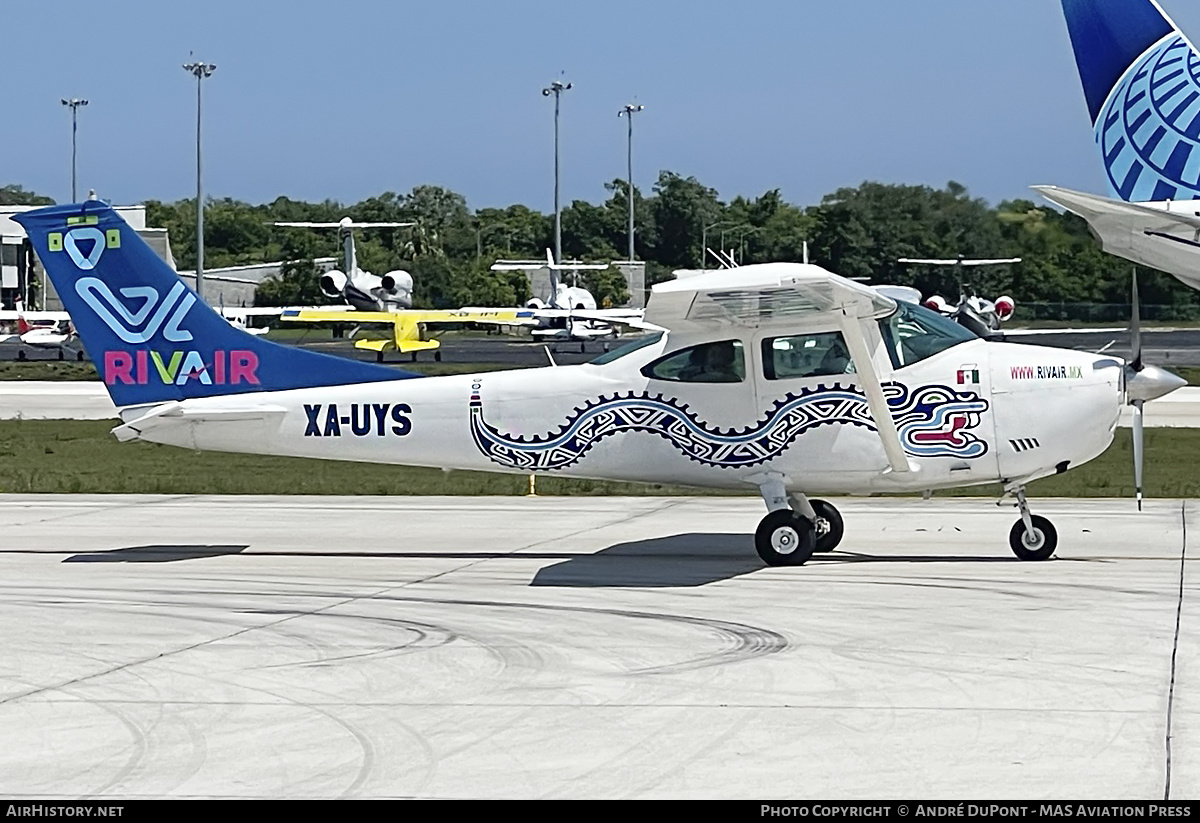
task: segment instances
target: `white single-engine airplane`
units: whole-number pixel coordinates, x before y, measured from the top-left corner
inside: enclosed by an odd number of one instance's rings
[[[321,292],[331,299],[343,299],[358,311],[379,312],[412,308],[413,278],[407,271],[397,269],[388,272],[381,277],[360,269],[358,265],[354,240],[354,230],[372,228],[401,228],[415,226],[413,222],[379,222],[357,223],[346,217],[336,223],[308,222],[275,222],[275,226],[296,228],[337,229],[343,249],[345,271],[331,270],[322,275],[319,282]]]
[[[1200,77],[1195,70],[1200,58],[1194,46],[1153,0],[1063,0],[1062,4],[1096,140],[1109,186],[1109,198],[1053,186],[1033,186],[1044,198],[1085,219],[1105,252],[1170,273],[1192,288],[1200,289],[1200,202],[1200,127]]]
[[[561,273],[570,272],[575,276],[581,271],[601,271],[610,267],[606,264],[585,264],[575,261],[555,263],[552,252],[547,248],[546,261],[499,260],[490,267],[492,271],[548,271],[550,278],[550,290],[545,299],[533,297],[526,304],[530,316],[521,324],[531,326],[530,336],[537,341],[579,341],[584,344],[590,340],[616,338],[620,327],[641,328],[644,313],[641,309],[598,308],[595,297],[586,289],[563,282]]]
[[[843,537],[842,517],[818,493],[912,492],[1001,482],[1021,511],[1009,535],[1011,550],[1023,560],[1051,557],[1058,541],[1050,521],[1030,512],[1024,489],[1030,480],[1064,471],[1100,455],[1112,440],[1121,407],[1165,395],[1185,381],[1154,366],[1074,351],[981,340],[947,319],[811,265],[776,263],[749,266],[655,285],[646,318],[664,329],[583,365],[424,378],[389,368],[284,346],[241,333],[204,304],[105,203],[95,201],[33,210],[17,215],[90,350],[123,422],[113,431],[120,440],[144,440],[190,448],[435,467],[758,489],[769,511],[754,535],[757,552],[770,565],[801,565],[816,551],[832,551]],[[1135,436],[1135,464],[1140,470],[1141,440]]]

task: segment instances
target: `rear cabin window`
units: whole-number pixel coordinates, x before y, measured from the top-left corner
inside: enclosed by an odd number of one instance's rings
[[[738,383],[744,381],[746,372],[743,346],[740,341],[728,340],[697,345],[674,352],[643,367],[642,374],[652,379],[688,383]]]
[[[764,339],[762,343],[764,376],[769,380],[774,380],[848,374],[855,372],[849,351],[841,332],[830,332]]]

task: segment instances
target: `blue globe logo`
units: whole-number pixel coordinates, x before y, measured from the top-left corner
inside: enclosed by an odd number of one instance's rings
[[[1095,135],[1101,150],[1111,191],[1125,202],[1200,199],[1200,90],[1200,59],[1181,34],[1174,33],[1153,46],[1134,62],[1111,93],[1095,123]]]

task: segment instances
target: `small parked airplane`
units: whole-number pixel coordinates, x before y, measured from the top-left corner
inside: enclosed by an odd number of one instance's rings
[[[23,314],[18,314],[17,325],[18,332],[16,336],[23,347],[53,350],[57,352],[57,359],[64,360],[68,352],[72,354],[76,360],[83,360],[86,354],[80,346],[79,338],[74,329],[68,316],[64,313],[54,313],[57,319],[31,324]],[[18,360],[25,360],[29,357],[25,348],[19,348],[17,354]],[[52,314],[43,311],[42,315]]]
[[[344,271],[332,270],[322,275],[319,282],[321,290],[330,299],[343,299],[357,310],[371,312],[391,311],[410,308],[412,304],[413,280],[407,271],[397,269],[388,272],[381,277],[360,269],[357,262],[354,238],[354,229],[385,228],[401,228],[415,226],[413,222],[376,222],[358,223],[347,217],[336,223],[308,222],[275,222],[275,226],[286,227],[326,229],[336,228],[343,248]]]
[[[531,326],[530,334],[536,341],[578,341],[584,344],[589,340],[617,338],[621,327],[640,328],[644,313],[641,309],[598,308],[595,297],[586,289],[563,282],[561,273],[569,272],[575,275],[582,271],[601,271],[609,268],[609,264],[586,264],[576,261],[556,263],[552,252],[547,248],[545,261],[500,260],[491,266],[492,271],[548,271],[550,279],[550,290],[545,299],[533,297],[525,305],[532,312],[522,325]]]
[[[1200,63],[1195,47],[1153,0],[1063,0],[1063,9],[1111,196],[1105,197],[1052,186],[1033,186],[1041,196],[1086,220],[1106,252],[1170,273],[1192,288],[1200,289],[1200,203],[1193,202],[1200,198],[1200,83],[1191,68]]]
[[[1053,555],[1059,538],[1049,519],[1031,513],[1024,489],[1031,480],[1065,471],[1098,456],[1111,443],[1123,403],[1140,406],[1181,386],[1185,381],[1155,366],[1087,353],[980,339],[953,321],[812,265],[781,263],[755,265],[657,284],[646,317],[662,329],[583,365],[422,378],[400,370],[280,345],[241,333],[204,304],[106,203],[91,201],[16,214],[94,357],[123,423],[113,430],[120,441],[141,440],[202,449],[434,467],[683,484],[759,491],[768,509],[755,534],[756,551],[769,565],[799,565],[843,540],[843,518],[819,493],[911,492],[1000,483],[1021,513],[1008,535],[1011,550],[1023,560],[1043,560]],[[1139,487],[1142,456],[1140,413],[1135,413],[1135,466]]]
[[[280,319],[285,322],[324,323],[391,326],[392,332],[390,338],[367,337],[355,340],[355,348],[376,352],[376,362],[383,362],[386,352],[393,350],[403,354],[410,354],[414,362],[419,351],[433,351],[435,360],[441,360],[440,341],[429,332],[428,327],[474,323],[505,325],[520,325],[528,321],[532,314],[530,310],[514,309],[465,308],[458,310],[424,310],[402,309],[385,312],[355,311],[346,313],[317,308],[288,308],[281,313]]]

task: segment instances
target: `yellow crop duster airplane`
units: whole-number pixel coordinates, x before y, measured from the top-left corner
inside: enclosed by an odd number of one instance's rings
[[[1059,539],[1050,520],[1030,512],[1025,484],[1091,460],[1110,446],[1123,404],[1139,405],[1184,385],[1183,379],[1142,362],[1136,335],[1132,362],[1103,355],[981,339],[947,318],[809,264],[770,263],[711,273],[655,285],[645,319],[662,328],[588,364],[425,378],[399,370],[276,344],[237,330],[201,301],[107,204],[93,201],[23,212],[14,218],[23,225],[93,358],[122,419],[115,436],[200,449],[461,469],[682,484],[758,491],[768,510],[755,532],[756,551],[769,565],[799,565],[843,540],[843,520],[835,507],[817,494],[923,491],[1001,483],[1021,512],[1009,534],[1009,547],[1022,560],[1043,560],[1053,555]],[[1135,416],[1134,463],[1140,487],[1142,452],[1140,414]]]
[[[503,309],[467,308],[458,310],[424,310],[402,309],[384,312],[362,311],[345,312],[314,309],[287,309],[282,312],[281,320],[291,322],[332,323],[362,325],[376,324],[392,326],[391,338],[366,338],[355,340],[355,348],[376,352],[378,362],[383,362],[385,352],[392,350],[415,357],[418,352],[435,350],[435,358],[440,360],[439,341],[429,336],[426,330],[426,325],[473,323],[521,325],[532,317],[532,311],[525,309]]]

